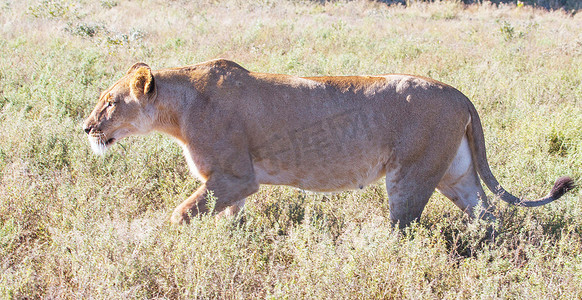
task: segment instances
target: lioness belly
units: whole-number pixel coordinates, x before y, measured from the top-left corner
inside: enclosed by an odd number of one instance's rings
[[[387,166],[388,156],[381,154],[369,156],[365,159],[366,155],[362,155],[335,157],[324,157],[317,160],[293,161],[279,161],[271,159],[267,159],[254,162],[254,168],[257,181],[261,184],[288,185],[302,189],[319,192],[328,192],[352,189],[360,189],[376,181],[385,175]]]

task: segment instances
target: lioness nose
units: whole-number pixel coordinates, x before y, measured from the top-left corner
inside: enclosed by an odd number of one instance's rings
[[[88,134],[91,132],[92,128],[92,126],[85,126],[84,129],[85,133]]]

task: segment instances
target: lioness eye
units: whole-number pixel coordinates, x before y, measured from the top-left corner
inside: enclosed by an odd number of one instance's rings
[[[107,107],[110,107],[115,105],[115,100],[114,100],[112,95],[110,94],[108,94],[107,99]]]

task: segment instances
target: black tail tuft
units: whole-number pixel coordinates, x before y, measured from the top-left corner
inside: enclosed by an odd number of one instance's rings
[[[555,200],[556,200],[562,196],[567,192],[571,190],[576,187],[575,186],[574,182],[570,177],[564,176],[566,177],[561,177],[557,179],[550,193],[550,196]]]

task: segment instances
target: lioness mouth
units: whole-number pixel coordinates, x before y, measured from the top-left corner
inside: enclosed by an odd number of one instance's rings
[[[115,142],[115,138],[110,138],[112,139],[108,139],[105,143],[105,146],[109,146]]]

